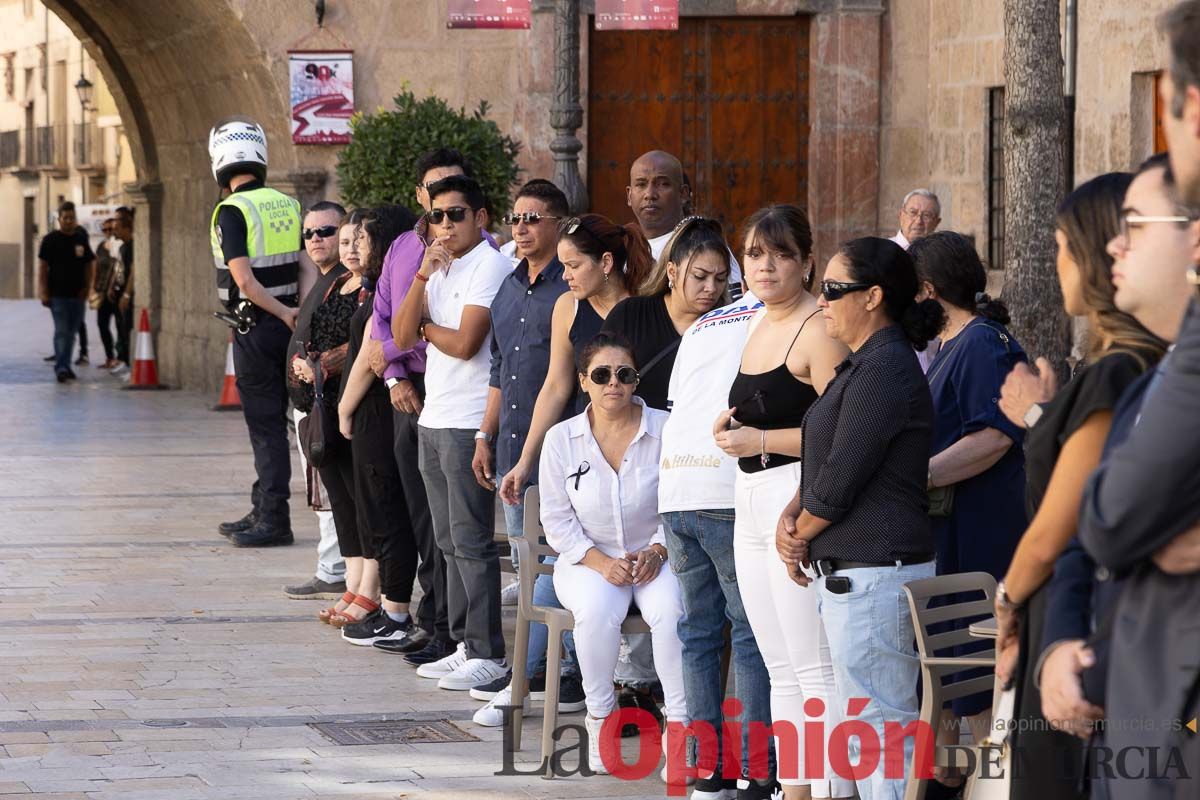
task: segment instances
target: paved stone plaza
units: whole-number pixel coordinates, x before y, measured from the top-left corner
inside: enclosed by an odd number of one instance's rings
[[[215,525],[245,513],[253,471],[242,415],[209,411],[216,398],[181,392],[124,392],[117,380],[89,366],[78,368],[79,382],[59,386],[41,358],[52,350],[50,313],[33,301],[0,301],[0,404],[0,496],[5,508],[0,537],[0,796],[145,800],[341,798],[546,798],[663,797],[666,787],[654,777],[636,784],[605,777],[559,779],[495,776],[501,762],[501,729],[481,729],[469,721],[478,704],[464,693],[440,691],[396,657],[344,644],[336,631],[315,621],[320,602],[287,600],[279,587],[311,576],[315,557],[316,519],[295,500],[302,495],[299,473],[293,483],[294,547],[236,551],[215,532]],[[478,741],[429,744],[339,745],[310,726],[315,723],[390,719],[447,720]],[[542,718],[536,709],[525,725],[524,769],[535,761]],[[104,358],[91,313],[88,320],[93,365]],[[581,714],[562,719],[580,725]]]

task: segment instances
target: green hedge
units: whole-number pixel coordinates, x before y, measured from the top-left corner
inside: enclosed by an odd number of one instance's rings
[[[463,109],[454,110],[440,97],[418,99],[407,88],[394,98],[394,110],[379,109],[373,114],[357,113],[351,120],[352,140],[341,152],[337,166],[342,202],[348,206],[368,207],[394,203],[407,206],[416,213],[423,213],[414,196],[416,159],[424,152],[439,147],[457,148],[468,158],[497,218],[510,210],[510,191],[519,176],[516,158],[521,146],[519,142],[502,133],[494,121],[487,119],[489,105],[484,100],[471,115]]]

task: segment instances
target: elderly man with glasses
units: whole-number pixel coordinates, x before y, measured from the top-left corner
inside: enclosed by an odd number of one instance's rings
[[[917,188],[905,195],[899,211],[899,231],[891,240],[907,250],[911,243],[936,231],[940,223],[940,202],[936,194],[929,189]]]

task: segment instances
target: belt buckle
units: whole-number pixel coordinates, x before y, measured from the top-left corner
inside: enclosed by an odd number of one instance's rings
[[[813,562],[816,574],[821,577],[828,577],[834,572],[833,563],[830,559],[814,561]]]

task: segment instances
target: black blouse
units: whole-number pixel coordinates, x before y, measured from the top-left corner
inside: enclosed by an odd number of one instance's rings
[[[1157,359],[1157,353],[1141,352],[1142,362],[1131,352],[1111,352],[1090,365],[1082,367],[1044,408],[1042,417],[1027,433],[1025,438],[1026,486],[1026,508],[1029,519],[1033,518],[1043,499],[1062,447],[1094,412],[1114,409],[1123,392]]]
[[[667,401],[670,377],[681,337],[668,313],[664,295],[647,297],[629,297],[617,304],[604,320],[603,331],[622,335],[631,342],[641,379],[635,392],[649,407],[669,411]],[[646,365],[667,348],[673,348],[647,370]]]

